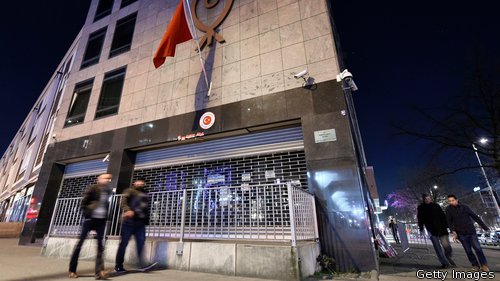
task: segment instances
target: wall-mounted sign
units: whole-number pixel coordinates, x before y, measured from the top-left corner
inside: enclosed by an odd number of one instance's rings
[[[245,182],[251,181],[251,174],[249,173],[245,173],[243,174],[242,175],[242,181]]]
[[[198,137],[201,137],[205,135],[204,132],[196,132],[198,133],[194,133],[182,136],[180,134],[177,138],[177,140],[180,141],[186,140]]]
[[[222,23],[228,15],[230,13],[234,0],[226,0],[225,6],[221,9],[215,7],[222,1],[216,0],[212,1],[204,0],[204,3],[206,10],[216,8],[215,10],[222,10],[221,14],[217,18],[213,23],[206,24],[202,22],[199,18],[197,14],[197,7],[199,0],[194,0],[191,6],[191,12],[193,16],[193,20],[196,28],[205,33],[205,34],[201,39],[199,44],[201,49],[203,49],[205,45],[211,46],[214,38],[217,42],[221,43],[225,42],[225,40],[222,35],[221,35],[215,31]],[[221,3],[222,6],[225,3]]]
[[[243,183],[245,184],[241,184],[241,187],[242,191],[249,191],[251,189],[249,184],[247,183]]]
[[[215,114],[211,112],[206,112],[200,117],[199,124],[201,128],[205,130],[210,128],[214,125],[215,121]]]
[[[273,170],[267,170],[269,171],[265,171],[265,177],[266,179],[270,179],[275,178],[275,171]]]
[[[327,129],[329,130],[325,130],[315,131],[314,134],[315,143],[320,143],[336,141],[337,139],[336,133],[335,129]]]
[[[225,176],[220,174],[214,174],[212,175],[208,175],[207,178],[207,184],[213,184],[224,183],[225,181]]]

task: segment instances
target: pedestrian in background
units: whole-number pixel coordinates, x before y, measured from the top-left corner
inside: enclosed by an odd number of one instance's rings
[[[104,269],[103,253],[104,251],[104,236],[109,205],[109,199],[112,191],[109,185],[112,179],[112,174],[103,174],[98,176],[97,183],[89,186],[85,191],[81,204],[84,220],[78,243],[75,248],[72,255],[69,268],[69,278],[78,278],[77,271],[78,260],[81,248],[89,232],[93,230],[96,232],[97,246],[97,251],[95,271],[96,280],[106,279],[108,274]]]
[[[400,244],[400,241],[398,231],[398,226],[394,219],[391,219],[389,225],[389,226],[391,230],[396,243],[396,244]]]
[[[446,214],[448,225],[452,233],[454,242],[457,238],[461,243],[466,253],[468,258],[472,265],[472,271],[479,271],[479,269],[485,272],[489,272],[489,268],[487,264],[487,260],[481,248],[473,221],[476,221],[485,231],[489,231],[489,229],[479,216],[472,211],[467,205],[459,203],[455,195],[448,195],[448,201],[449,205],[446,209]],[[473,248],[476,255],[475,256],[472,250]]]
[[[139,260],[139,265],[140,269],[145,270],[149,269],[157,263],[147,265],[144,263],[142,255],[146,237],[146,226],[149,222],[149,209],[148,196],[145,189],[145,182],[143,179],[139,179],[134,182],[132,186],[124,191],[120,204],[123,212],[122,219],[121,239],[116,257],[115,271],[119,273],[126,272],[124,265],[124,258],[127,246],[132,235],[134,235],[136,243],[137,256]]]
[[[424,226],[430,234],[430,238],[438,258],[442,265],[441,268],[444,269],[450,266],[456,266],[455,262],[452,259],[452,248],[450,244],[446,216],[442,208],[437,204],[433,202],[431,196],[428,194],[422,194],[423,202],[417,207],[417,216],[420,233],[423,234]]]

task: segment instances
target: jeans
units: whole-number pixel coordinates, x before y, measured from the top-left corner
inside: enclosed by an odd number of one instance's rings
[[[137,255],[139,259],[139,266],[143,266],[142,253],[144,247],[145,239],[145,225],[143,221],[129,219],[123,222],[122,226],[121,235],[121,239],[117,253],[116,258],[116,263],[115,268],[123,268],[124,258],[127,246],[132,235],[134,235],[136,243]]]
[[[451,258],[452,256],[452,249],[449,241],[449,237],[448,235],[436,236],[432,235],[431,234],[430,239],[433,245],[437,256],[439,260],[443,266],[455,265],[455,264]],[[443,252],[443,248],[444,250],[444,255]]]
[[[472,265],[473,266],[487,265],[487,261],[485,256],[481,248],[480,244],[478,240],[477,234],[473,233],[475,234],[458,234],[458,238],[462,245],[466,253],[468,258]],[[477,260],[472,250],[473,248],[477,256]],[[479,262],[478,264],[478,260],[479,258]]]
[[[95,273],[97,274],[104,269],[103,255],[104,249],[104,234],[106,226],[106,219],[96,219],[93,218],[89,219],[85,219],[84,224],[83,222],[82,230],[80,234],[79,241],[74,250],[70,261],[69,272],[76,272],[78,264],[78,260],[81,248],[88,234],[91,230],[95,230],[97,234],[96,233],[97,245],[97,253],[95,269]]]

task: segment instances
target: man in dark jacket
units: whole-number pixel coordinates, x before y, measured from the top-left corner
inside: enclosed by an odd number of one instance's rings
[[[394,239],[396,243],[396,244],[400,244],[400,241],[398,231],[398,226],[394,219],[391,219],[389,225],[390,228]]]
[[[447,227],[446,215],[440,206],[432,201],[431,195],[425,194],[422,195],[423,201],[418,207],[417,212],[418,223],[420,232],[423,233],[424,225],[430,235],[430,239],[434,247],[437,256],[442,265],[442,269],[447,268],[451,265],[456,266],[455,262],[451,259],[452,255],[452,249],[449,240],[449,235]],[[444,255],[443,252],[443,247],[444,249]]]
[[[460,204],[455,195],[448,195],[448,201],[449,205],[446,209],[446,214],[449,228],[452,232],[454,240],[458,239],[461,243],[473,267],[472,271],[478,271],[480,266],[482,271],[489,272],[486,258],[481,248],[473,221],[475,221],[486,231],[490,231],[487,225],[466,205]],[[472,248],[476,252],[477,259],[472,250]]]
[[[80,251],[83,244],[89,232],[93,229],[96,233],[97,244],[97,253],[95,271],[96,279],[106,279],[107,273],[104,269],[103,255],[104,249],[104,244],[103,240],[104,236],[109,205],[109,199],[111,192],[109,185],[112,179],[112,174],[103,174],[98,176],[97,184],[91,185],[85,191],[81,204],[82,211],[85,218],[80,235],[79,241],[74,250],[71,258],[69,270],[69,278],[79,278],[76,273]]]
[[[148,196],[145,190],[145,182],[143,179],[139,179],[134,182],[132,187],[125,190],[121,200],[121,208],[123,212],[122,219],[121,239],[116,257],[115,272],[125,272],[124,265],[124,257],[127,246],[132,235],[134,235],[136,243],[137,255],[139,259],[140,267],[147,269],[155,265],[153,264],[147,266],[143,263],[142,254],[146,237],[145,236],[146,233],[145,228],[149,221],[149,209]]]

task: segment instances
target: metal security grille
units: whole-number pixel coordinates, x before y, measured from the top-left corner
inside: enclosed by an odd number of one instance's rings
[[[282,182],[292,182],[304,188],[307,188],[307,172],[305,154],[303,150],[292,151],[275,153],[209,161],[164,167],[151,168],[135,170],[133,175],[134,179],[141,178],[145,180],[149,192],[155,192],[184,189],[189,187],[204,188],[208,188],[228,186],[241,186],[270,184]]]
[[[59,195],[59,198],[69,198],[80,197],[83,193],[86,188],[90,185],[96,183],[97,178],[101,173],[106,173],[108,165],[108,162],[103,162],[100,158],[95,160],[91,160],[68,164],[65,168],[64,178],[62,184]]]
[[[82,196],[85,189],[90,185],[96,183],[98,175],[97,174],[93,175],[83,176],[78,177],[66,178],[63,181],[59,194],[59,198],[71,198],[78,197]]]
[[[314,196],[299,188],[295,187],[290,183],[240,187],[224,187],[205,189],[192,189],[176,190],[150,193],[150,223],[147,227],[147,237],[168,238],[214,240],[245,240],[290,241],[294,247],[297,241],[306,240],[316,240],[318,236]],[[57,201],[49,232],[50,236],[75,236],[79,234],[82,217],[79,205],[81,198],[57,199]],[[108,218],[108,236],[119,236],[121,231],[121,213],[119,203],[122,195],[113,195],[110,200],[110,208]]]

